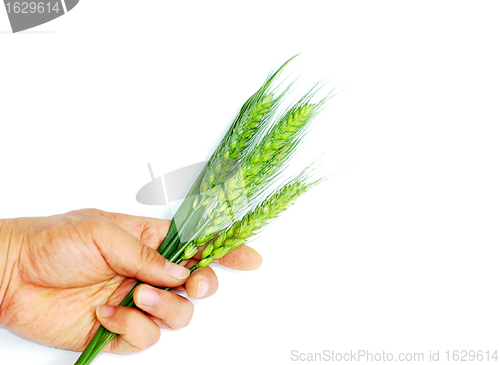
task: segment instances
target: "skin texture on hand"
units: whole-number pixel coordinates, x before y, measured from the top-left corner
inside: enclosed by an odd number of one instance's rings
[[[2,324],[1,320],[2,314],[2,304],[12,275],[12,271],[19,255],[17,245],[10,244],[14,220],[0,220],[0,324]]]
[[[160,337],[160,328],[176,329],[188,325],[193,313],[193,305],[189,300],[173,292],[157,289],[152,286],[175,287],[180,290],[185,290],[190,298],[203,298],[214,294],[218,285],[216,276],[211,268],[196,269],[189,277],[189,270],[183,266],[196,264],[196,259],[177,265],[169,262],[155,251],[167,234],[170,221],[150,218],[137,217],[91,209],[87,209],[49,217],[27,218],[0,221],[0,314],[0,322],[20,334],[39,342],[60,348],[82,351],[101,323],[109,330],[119,334],[104,350],[125,353],[140,351],[154,344]],[[261,256],[249,247],[243,246],[215,263],[234,269],[247,270],[255,269],[261,265]],[[133,308],[118,307],[120,303],[138,280],[148,283],[139,286],[134,293],[134,302],[145,313]]]

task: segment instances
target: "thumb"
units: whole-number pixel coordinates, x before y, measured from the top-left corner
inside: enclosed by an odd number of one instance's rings
[[[101,254],[111,268],[118,274],[129,277],[135,278],[143,282],[156,286],[173,287],[181,285],[185,282],[191,272],[186,268],[168,261],[156,251],[143,243],[117,225],[111,224],[106,224],[104,228],[99,230],[99,234],[95,235],[94,240],[99,249]]]

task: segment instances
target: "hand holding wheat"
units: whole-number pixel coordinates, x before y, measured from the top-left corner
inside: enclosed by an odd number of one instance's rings
[[[199,258],[189,270],[192,274],[185,285],[189,295],[200,296],[203,286],[193,280],[204,276],[213,282],[213,274],[208,266],[214,262],[226,261],[234,250],[241,249],[239,256],[250,262],[258,262],[256,253],[244,245],[294,203],[296,199],[326,178],[314,178],[312,163],[299,174],[283,181],[282,177],[292,159],[300,148],[315,119],[333,94],[329,93],[320,100],[314,100],[319,89],[317,85],[284,111],[280,110],[292,85],[277,84],[278,76],[291,59],[276,71],[271,73],[260,88],[247,100],[174,216],[168,233],[158,227],[145,233],[134,229],[136,257],[127,262],[110,250],[108,241],[103,240],[102,248],[91,234],[81,246],[71,246],[70,250],[94,265],[92,271],[83,273],[78,271],[74,256],[66,255],[43,267],[35,277],[22,278],[22,283],[45,285],[51,272],[58,264],[68,270],[59,273],[66,275],[73,270],[72,274],[84,282],[80,286],[68,288],[63,284],[48,292],[40,291],[48,297],[60,300],[40,300],[40,308],[49,303],[57,309],[64,299],[77,309],[75,318],[52,329],[50,339],[62,347],[79,348],[87,346],[75,365],[89,365],[104,348],[125,352],[142,348],[156,339],[140,332],[153,325],[175,327],[186,324],[189,320],[189,303],[168,293],[170,289],[184,283],[189,271],[177,265],[194,257]],[[133,334],[110,319],[116,317],[138,316],[144,325]],[[160,305],[155,312],[144,303],[164,303],[166,297],[185,308],[178,313]],[[81,308],[96,307],[106,303],[119,306],[97,309],[97,320]],[[15,326],[21,324],[9,307],[1,316]],[[104,237],[127,242],[133,239],[123,234],[114,236],[109,232]],[[20,253],[23,258],[32,252],[30,247]],[[39,246],[40,252],[47,252],[44,240]],[[75,333],[76,337],[65,342],[68,333]],[[172,269],[171,276],[165,275],[165,267]],[[81,231],[71,237],[82,240]],[[154,270],[164,270],[158,277],[153,274]],[[45,233],[48,243],[54,237]],[[146,237],[149,241],[142,243],[136,241]],[[143,282],[159,287],[144,287]],[[204,291],[210,294],[214,291],[205,287]],[[150,314],[140,314],[137,307]],[[174,269],[178,273],[177,278],[173,277]],[[105,316],[106,312],[112,313],[112,317]],[[22,269],[17,277],[23,274]]]
[[[38,218],[24,218],[0,221],[0,273],[5,273],[0,279],[0,322],[23,336],[48,345],[73,350],[83,350],[101,323],[121,335],[105,347],[107,351],[125,353],[138,351],[152,345],[159,337],[161,328],[179,328],[188,325],[194,310],[190,301],[178,295],[151,286],[184,286],[190,298],[210,297],[217,289],[217,279],[210,267],[189,276],[189,269],[169,262],[155,251],[167,233],[170,222],[165,220],[137,217],[94,210],[81,210],[61,215]],[[246,249],[219,263],[232,268],[254,269],[260,265],[260,257],[253,249]],[[151,285],[141,285],[134,293],[135,303],[145,314],[136,309],[117,306],[136,283],[136,278]]]
[[[302,173],[291,179],[269,196],[269,192],[277,182],[302,144],[315,118],[334,94],[330,93],[322,99],[313,101],[318,89],[318,84],[284,112],[277,112],[292,85],[285,86],[279,93],[276,79],[293,57],[267,78],[262,86],[247,100],[174,216],[171,228],[158,249],[159,254],[176,264],[200,254],[200,248],[205,246],[201,253],[201,261],[192,267],[191,271],[202,269],[245,244],[250,238],[289,207],[299,196],[325,179],[311,180],[312,164],[304,169]],[[108,343],[114,340],[118,334],[111,329],[101,325],[75,365],[88,365]],[[119,305],[126,307],[134,307],[135,286]]]

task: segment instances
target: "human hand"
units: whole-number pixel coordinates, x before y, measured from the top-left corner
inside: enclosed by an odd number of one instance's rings
[[[184,288],[190,298],[203,298],[214,294],[218,286],[216,275],[210,267],[197,269],[189,277],[189,270],[182,266],[192,264],[192,260],[178,265],[169,262],[155,251],[168,233],[170,221],[111,213],[93,209],[86,209],[55,216],[36,218],[22,218],[0,221],[0,303],[0,322],[20,334],[39,342],[60,348],[82,351],[91,339],[101,323],[106,329],[119,334],[103,351],[127,353],[140,351],[154,344],[160,337],[160,328],[176,329],[186,326],[190,322],[193,312],[193,305],[189,300],[172,292],[158,289],[145,284],[138,286],[133,295],[136,306],[144,311],[118,306],[138,280],[155,286]],[[230,268],[245,270],[255,269],[261,265],[261,256],[249,247],[244,246],[215,262]]]

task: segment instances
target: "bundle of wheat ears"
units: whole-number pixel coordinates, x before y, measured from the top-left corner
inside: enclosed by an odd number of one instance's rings
[[[214,259],[218,259],[241,246],[293,204],[295,200],[327,177],[313,178],[314,168],[309,165],[300,173],[277,185],[294,155],[302,144],[314,118],[318,115],[328,100],[334,95],[331,91],[327,96],[316,102],[312,101],[319,87],[315,86],[284,112],[278,112],[291,87],[278,84],[277,80],[279,75],[295,56],[269,75],[262,86],[245,103],[173,218],[169,232],[158,249],[159,253],[172,262],[179,263],[201,252],[201,259],[190,271],[210,265]],[[101,326],[78,360],[74,365],[89,365],[99,353],[116,335]],[[120,306],[134,307],[132,295],[139,282],[123,301]]]

